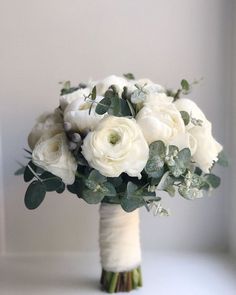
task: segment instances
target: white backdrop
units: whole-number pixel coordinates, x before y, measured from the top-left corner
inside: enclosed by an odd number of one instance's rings
[[[204,110],[214,126],[214,136],[228,148],[229,144],[230,77],[231,31],[231,1],[219,0],[144,0],[121,0],[117,1],[107,0],[94,1],[62,0],[1,0],[0,19],[0,82],[0,119],[2,134],[2,163],[4,195],[0,189],[0,197],[1,215],[5,214],[4,221],[0,218],[0,251],[2,239],[7,252],[35,252],[96,250],[98,233],[98,206],[87,206],[83,201],[69,194],[59,195],[49,194],[40,208],[33,212],[25,210],[23,200],[26,187],[21,178],[14,177],[13,172],[17,167],[16,160],[24,161],[22,148],[26,146],[26,139],[35,119],[41,112],[54,108],[58,104],[59,81],[69,79],[76,83],[91,78],[98,79],[112,73],[117,74],[132,72],[138,77],[148,77],[161,84],[177,87],[180,80],[186,78],[191,81],[195,78],[205,77],[203,81],[196,89],[191,96]],[[143,248],[157,250],[169,249],[174,250],[224,250],[228,249],[229,195],[227,176],[229,171],[220,170],[224,185],[209,197],[193,202],[187,201],[177,197],[173,199],[166,197],[164,202],[172,211],[172,216],[168,218],[154,217],[142,210],[141,214],[142,240]]]

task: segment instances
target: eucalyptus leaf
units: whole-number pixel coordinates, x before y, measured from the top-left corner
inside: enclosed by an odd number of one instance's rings
[[[23,166],[21,167],[17,170],[14,172],[14,175],[18,176],[19,175],[23,175],[25,171],[25,168],[27,167]]]
[[[37,170],[37,167],[36,166],[31,160],[25,168],[24,173],[24,181],[27,182],[31,181],[35,176],[36,175],[32,172]]]
[[[124,77],[128,80],[135,80],[135,76],[131,73],[126,73],[128,74],[123,74]]]
[[[89,175],[88,179],[98,183],[102,183],[106,182],[107,178],[100,173],[96,170],[94,168],[94,171],[93,169]]]
[[[221,151],[218,155],[218,159],[217,163],[221,166],[223,167],[227,167],[229,166],[229,162],[225,153],[223,152],[225,151]]]
[[[82,192],[82,197],[87,203],[92,204],[96,204],[100,202],[101,202],[105,195],[103,193],[99,192],[98,191],[94,192],[89,189],[84,189]]]
[[[184,91],[187,92],[190,90],[190,85],[188,81],[184,79],[181,81],[181,86]]]
[[[96,86],[94,86],[92,90],[91,96],[92,100],[95,100],[97,95],[97,93]]]
[[[221,181],[220,177],[217,176],[213,174],[206,174],[205,177],[207,182],[214,188],[216,188],[220,186]]]
[[[178,177],[185,173],[186,169],[189,167],[191,159],[191,153],[189,149],[187,148],[185,148],[180,151],[175,159],[175,161],[174,165],[168,165],[170,170],[174,177]]]
[[[27,208],[31,210],[35,209],[41,204],[44,199],[46,194],[46,190],[44,185],[39,181],[33,181],[29,186],[26,192],[24,201]]]
[[[56,177],[52,178],[46,179],[42,182],[48,192],[52,191],[56,191],[61,188],[62,184],[62,180]]]
[[[111,103],[111,98],[107,97],[104,97],[97,105],[95,111],[97,114],[102,115],[106,113],[110,107]]]
[[[185,125],[187,126],[189,124],[190,120],[190,114],[189,116],[188,112],[184,111],[180,111],[180,113]]]

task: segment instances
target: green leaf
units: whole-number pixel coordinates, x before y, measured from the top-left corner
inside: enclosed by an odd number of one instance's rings
[[[23,175],[25,171],[25,168],[27,167],[23,166],[21,167],[17,170],[14,172],[14,175],[18,176],[19,175]]]
[[[220,186],[221,181],[220,177],[217,176],[213,174],[206,174],[205,177],[206,177],[206,181],[214,188],[216,188]]]
[[[65,190],[65,184],[62,182],[60,187],[56,189],[56,192],[60,194],[64,192]]]
[[[42,182],[48,192],[52,191],[56,191],[61,188],[62,184],[62,180],[58,178],[55,177],[53,178],[46,179]]]
[[[129,102],[128,100],[121,99],[120,102],[120,116],[124,116],[124,117],[128,116],[132,116],[132,112],[130,107]]]
[[[111,100],[111,104],[109,110],[108,108],[108,113],[111,115],[118,116],[120,115],[120,111],[121,107],[120,103],[121,99],[116,95],[112,97]]]
[[[101,202],[105,195],[103,193],[99,192],[98,191],[94,192],[89,189],[84,189],[82,193],[82,197],[87,203],[92,204],[96,204],[100,202]]]
[[[156,156],[152,156],[147,162],[146,167],[145,165],[145,170],[149,177],[158,178],[162,176],[164,172],[164,162],[157,154]]]
[[[165,157],[166,153],[166,148],[163,142],[161,141],[154,141],[149,147],[149,158],[145,167],[145,170],[149,177],[158,178],[162,176],[164,172]]]
[[[91,96],[92,100],[95,100],[97,95],[97,93],[96,86],[94,86],[92,90]]]
[[[151,143],[149,147],[149,151],[150,155],[158,155],[163,159],[165,158],[166,148],[164,142],[160,141],[156,141],[152,143]]]
[[[102,115],[106,113],[110,107],[111,103],[111,99],[108,97],[104,97],[97,105],[95,111],[97,114]]]
[[[32,152],[31,151],[24,148],[23,149],[24,151],[30,155],[32,155]]]
[[[138,186],[131,182],[128,182],[127,187],[126,195],[121,198],[121,205],[123,209],[127,212],[130,212],[146,204],[143,198],[143,196],[141,190],[138,190]]]
[[[24,181],[27,182],[31,181],[35,176],[33,172],[32,171],[32,170],[35,171],[37,170],[37,168],[35,164],[34,164],[31,160],[25,168],[24,175]]]
[[[197,188],[187,188],[184,186],[180,186],[178,190],[179,194],[186,199],[191,200],[197,199],[202,197],[202,191]]]
[[[46,190],[43,184],[39,181],[33,181],[29,186],[26,192],[25,197],[25,201],[24,199],[25,205],[29,210],[35,209],[41,204],[44,199],[46,194]]]
[[[184,91],[187,92],[190,90],[190,85],[188,81],[184,79],[181,81],[181,86]]]
[[[94,168],[94,171],[93,169],[89,175],[88,179],[98,183],[102,183],[106,182],[107,178],[101,174],[96,170]]]
[[[84,185],[81,179],[76,178],[74,183],[71,185],[67,185],[67,189],[70,193],[78,195],[80,197],[81,197],[80,195],[83,189]]]
[[[170,170],[173,175],[173,176],[178,177],[182,175],[186,170],[189,167],[191,159],[191,153],[189,149],[188,148],[184,148],[179,152],[177,156],[174,160],[175,162],[173,166],[168,165]]]
[[[126,73],[128,74],[123,74],[124,77],[128,80],[135,80],[135,76],[131,73]]]
[[[218,155],[218,159],[217,163],[221,166],[224,167],[228,167],[229,165],[229,164],[226,154],[225,155],[224,151],[221,151]]]
[[[184,122],[185,125],[187,126],[189,124],[190,120],[190,114],[189,116],[188,112],[184,111],[180,111],[180,113]]]
[[[111,184],[113,183],[107,182],[102,185],[101,186],[107,190],[105,191],[104,189],[105,196],[109,196],[114,197],[116,196],[116,190],[114,186]]]

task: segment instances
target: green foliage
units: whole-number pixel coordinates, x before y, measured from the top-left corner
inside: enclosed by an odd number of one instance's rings
[[[166,148],[163,142],[161,141],[154,141],[149,147],[149,158],[146,165],[145,170],[149,177],[158,178],[162,176],[164,172],[165,157],[166,153]]]
[[[25,195],[25,205],[29,210],[35,209],[41,204],[45,197],[46,193],[46,189],[44,185],[39,181],[36,180],[31,183],[28,188]]]
[[[185,125],[187,126],[189,124],[190,120],[190,114],[189,116],[188,112],[184,111],[180,111],[180,113],[184,122]]]
[[[225,151],[221,151],[218,155],[218,159],[217,164],[218,164],[223,167],[227,167],[229,166],[229,162],[225,153],[223,152]]]
[[[97,95],[97,93],[96,86],[94,86],[92,90],[91,97],[92,100],[95,100]]]
[[[185,79],[184,78],[181,82],[181,86],[184,94],[188,94],[190,90],[190,86],[189,82]]]
[[[168,165],[169,169],[173,175],[174,177],[178,177],[185,173],[186,169],[189,167],[191,159],[191,153],[189,149],[187,148],[185,148],[178,152],[177,156],[173,159],[174,161],[173,165]]]
[[[213,174],[206,174],[205,177],[206,181],[212,188],[216,188],[220,186],[221,181],[220,177],[217,176]]]
[[[135,80],[135,76],[131,73],[126,73],[128,74],[123,74],[124,77],[128,80]]]
[[[106,113],[110,107],[111,103],[111,98],[107,97],[104,97],[97,105],[95,111],[97,114],[102,115]]]
[[[134,111],[131,104],[125,99],[119,97],[115,89],[111,88],[110,89],[106,91],[105,96],[97,105],[95,111],[97,114],[101,115],[107,113],[114,116],[121,116],[125,117],[128,116],[132,116],[132,112]]]

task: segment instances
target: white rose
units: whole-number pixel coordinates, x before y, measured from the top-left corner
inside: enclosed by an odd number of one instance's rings
[[[89,95],[91,93],[92,89],[88,87],[79,89],[78,90],[68,94],[64,95],[63,94],[60,98],[60,106],[63,111],[65,110],[68,105],[77,99],[83,99]]]
[[[85,102],[83,97],[78,97],[80,98],[77,98],[71,103],[67,106],[64,112],[64,122],[69,122],[71,125],[73,130],[79,132],[88,132],[89,130],[93,130],[94,128],[103,117],[103,115],[98,115],[95,111],[96,105],[98,104],[94,103],[93,107],[92,105],[91,113],[89,115],[89,110],[91,102],[87,101],[86,100]],[[100,102],[103,97],[99,96],[97,96],[94,102]]]
[[[97,94],[98,95],[104,95],[105,93],[111,85],[115,85],[117,91],[120,97],[121,95],[125,86],[132,89],[135,89],[135,87],[129,83],[129,81],[122,77],[121,77],[113,75],[109,76],[101,81],[97,81],[91,84],[94,86],[96,86]]]
[[[134,88],[135,87],[131,96],[131,101],[136,104],[140,104],[141,103],[142,105],[151,97],[157,96],[162,93],[167,97],[164,93],[165,91],[164,87],[158,84],[154,84],[154,83],[147,79],[139,79],[141,80],[133,81]],[[173,97],[171,100],[172,103],[173,99]]]
[[[195,139],[196,143],[196,149],[193,155],[193,159],[196,163],[205,173],[209,173],[209,170],[212,166],[213,162],[217,160],[217,155],[221,152],[223,147],[216,141],[212,135],[212,125],[207,119],[204,114],[198,106],[192,101],[186,98],[176,100],[175,104],[179,111],[185,111],[189,113],[192,118],[197,119],[202,121],[202,126],[196,126],[190,122],[186,128],[188,133]]]
[[[96,169],[105,176],[110,177],[117,177],[124,172],[133,177],[141,177],[141,172],[145,166],[149,156],[149,148],[141,131],[135,120],[122,117],[107,116],[100,122],[94,131],[89,133],[84,140],[82,148],[82,153],[90,165],[92,167]]]
[[[137,123],[141,128],[145,138],[149,144],[157,140],[161,140],[168,144],[178,135],[185,132],[185,127],[180,113],[177,108],[171,103],[167,101],[173,98],[169,98],[164,94],[158,94],[153,97],[152,95],[149,101],[145,102],[144,106],[138,113],[136,117]]]
[[[60,133],[51,137],[46,135],[42,136],[40,140],[36,145],[33,151],[32,155],[32,159],[34,163],[38,166],[51,173],[61,178],[65,184],[73,184],[75,178],[75,174],[77,167],[76,161],[74,157],[68,148],[66,136],[64,133]]]
[[[62,116],[58,108],[52,113],[43,113],[37,120],[37,122],[31,131],[28,137],[28,141],[29,147],[33,150],[36,144],[41,137],[44,133],[49,131],[54,134],[55,134],[59,133],[63,131],[63,121]]]

